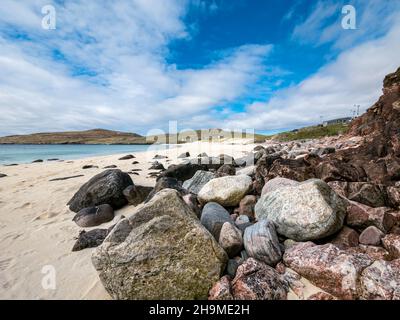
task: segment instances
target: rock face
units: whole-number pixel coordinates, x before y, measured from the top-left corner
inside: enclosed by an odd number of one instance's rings
[[[224,206],[237,206],[241,200],[251,189],[252,184],[252,180],[249,176],[245,175],[241,175],[237,176],[228,176],[214,179],[208,182],[200,191],[198,195],[200,203],[216,202]]]
[[[82,186],[79,190],[68,203],[70,210],[77,212],[84,208],[96,206],[103,204],[110,204],[114,209],[119,209],[128,203],[123,193],[124,189],[133,184],[132,180],[128,174],[124,173],[120,170],[116,169],[117,170],[107,170],[95,176]]]
[[[344,219],[346,214],[346,202],[340,197],[323,181],[314,179],[307,181],[296,186],[280,188],[261,197],[255,207],[255,214],[258,219],[266,218],[274,222],[278,233],[296,241],[305,241],[323,238],[333,234],[342,228]]]
[[[299,185],[299,182],[285,178],[280,178],[278,177],[267,181],[262,190],[261,195],[265,195],[266,194],[274,191],[282,187],[292,186],[296,186]]]
[[[204,226],[214,237],[214,238],[218,240],[220,236],[220,232],[223,224],[226,222],[232,223],[232,221],[228,211],[223,207],[217,203],[210,202],[205,205],[202,212],[201,217],[201,222]]]
[[[97,226],[103,223],[109,222],[109,221],[113,220],[114,216],[114,211],[112,207],[107,204],[97,206],[95,207],[85,208],[81,210],[74,216],[73,221],[79,226],[83,228]]]
[[[136,206],[141,203],[145,201],[145,200],[153,189],[154,188],[144,186],[136,185],[131,185],[124,189],[123,193],[127,200],[130,205]]]
[[[400,259],[398,259],[390,262],[382,260],[375,261],[372,265],[366,268],[362,273],[360,279],[360,294],[362,299],[369,300],[400,300]]]
[[[392,228],[394,224],[394,217],[390,213],[391,210],[388,208],[372,208],[368,206],[354,202],[351,202],[347,209],[347,213],[346,224],[352,227],[362,229],[366,228],[370,226],[374,226],[378,228],[384,232],[388,232]]]
[[[183,183],[183,188],[187,189],[190,192],[197,195],[203,186],[206,184],[215,177],[213,172],[206,171],[200,170],[195,173],[195,174],[191,179],[187,180]]]
[[[102,245],[95,250],[92,257],[92,261],[104,286],[114,299],[141,299],[145,300],[162,299],[207,299],[210,288],[218,281],[227,261],[226,253],[199,222],[192,211],[184,202],[176,190],[166,189],[161,191],[148,203],[128,219],[120,221],[105,240]]]
[[[221,247],[225,250],[229,257],[232,258],[239,254],[242,249],[243,245],[243,240],[241,231],[236,228],[231,222],[225,222],[222,226],[220,233],[219,239],[219,243]]]
[[[282,252],[279,243],[278,237],[276,233],[274,224],[271,221],[264,219],[249,227],[245,229],[244,236],[244,244],[246,251],[248,255],[271,266],[275,266],[282,258]]]
[[[359,276],[363,269],[372,264],[372,261],[367,254],[352,253],[348,253],[331,244],[318,246],[310,242],[295,245],[286,250],[283,260],[286,265],[310,281],[316,286],[341,299],[349,300],[350,299],[356,299],[358,295],[357,291],[357,287]]]
[[[242,300],[286,300],[288,290],[280,275],[276,270],[269,266],[252,258],[248,258],[243,264],[239,266],[235,277],[232,282],[232,293],[235,299]]]

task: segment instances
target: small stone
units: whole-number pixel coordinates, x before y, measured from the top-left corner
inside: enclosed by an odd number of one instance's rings
[[[254,220],[255,218],[254,213],[254,209],[255,205],[257,202],[257,197],[253,195],[247,195],[240,201],[238,211],[237,211],[239,215],[246,216],[251,220]]]
[[[135,156],[131,155],[128,155],[124,156],[118,159],[119,160],[129,160],[135,158]]]
[[[247,228],[244,233],[244,244],[246,251],[250,257],[252,257],[269,265],[274,266],[281,260],[282,256],[281,247],[280,249],[278,237],[276,233],[274,224],[270,221],[265,219],[258,222],[252,226]]]
[[[226,252],[230,258],[234,257],[240,252],[243,247],[243,240],[241,231],[236,228],[231,222],[225,222],[222,226],[220,233],[219,239],[219,243],[220,245]]]
[[[361,234],[358,241],[362,244],[367,245],[378,246],[381,244],[381,240],[384,236],[384,233],[380,230],[374,226],[367,227]]]
[[[230,277],[234,278],[236,274],[237,268],[238,268],[240,264],[238,260],[239,259],[229,259],[228,264],[227,262],[226,272]]]
[[[333,244],[337,246],[342,249],[345,249],[358,246],[359,242],[359,235],[355,230],[350,228],[346,226],[343,227],[343,228],[335,237],[331,242]]]
[[[250,223],[250,220],[248,216],[246,215],[240,215],[236,220],[235,222],[237,224],[235,225],[246,224]]]
[[[214,237],[215,239],[219,240],[221,229],[224,223],[227,222],[231,223],[231,219],[229,214],[227,210],[223,207],[217,203],[211,202],[205,205],[202,212],[200,221],[205,227]]]
[[[114,216],[114,211],[112,207],[107,204],[97,206],[95,207],[85,208],[81,210],[74,216],[73,221],[79,226],[83,228],[88,227],[93,227],[113,220]]]

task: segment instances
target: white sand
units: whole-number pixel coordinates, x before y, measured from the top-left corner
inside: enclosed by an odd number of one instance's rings
[[[223,143],[210,143],[200,142],[185,144],[169,150],[159,150],[134,153],[136,159],[121,161],[117,160],[126,154],[96,157],[62,162],[48,162],[32,164],[24,164],[13,167],[0,166],[0,172],[8,175],[0,180],[0,299],[111,299],[103,287],[91,262],[92,249],[87,249],[77,252],[71,250],[81,229],[72,220],[74,213],[69,210],[66,204],[78,189],[93,176],[103,171],[105,166],[116,164],[120,170],[143,169],[138,175],[130,175],[135,184],[150,186],[155,185],[155,179],[147,178],[148,173],[154,170],[148,170],[155,154],[167,155],[168,159],[158,160],[166,167],[170,164],[179,163],[183,160],[177,157],[188,150],[193,158],[204,151],[210,156],[217,156],[223,153],[237,158],[242,156],[253,149],[255,145],[243,140],[236,140],[233,145],[230,141]],[[54,266],[56,289],[43,289],[42,280],[48,275],[47,266]],[[116,212],[115,220],[96,228],[106,228],[119,220],[121,215],[128,216],[135,212],[135,207],[127,206]],[[307,280],[302,279],[304,286],[302,295],[306,298],[310,295],[321,290],[312,286]],[[79,175],[85,176],[68,180],[49,182],[50,179]],[[83,170],[82,166],[92,164],[100,168]],[[288,299],[300,299],[291,289]],[[139,161],[138,165],[132,165],[132,161]]]
[[[32,164],[24,164],[13,167],[0,166],[0,172],[9,176],[0,179],[0,299],[109,299],[110,297],[102,286],[91,262],[92,249],[86,249],[79,252],[70,251],[81,228],[71,221],[74,215],[68,208],[66,204],[83,183],[102,171],[104,166],[114,164],[124,171],[135,169],[143,169],[139,176],[131,175],[134,183],[151,186],[155,185],[155,179],[146,179],[154,154],[167,155],[171,161],[157,160],[165,165],[182,162],[176,158],[182,153],[188,151],[195,158],[199,153],[204,152],[211,156],[217,156],[222,153],[237,157],[243,156],[245,151],[251,151],[255,146],[241,141],[236,141],[234,145],[230,143],[207,143],[201,142],[186,144],[170,150],[135,153],[136,159],[121,161],[117,161],[122,155],[105,156],[62,162],[48,162]],[[48,265],[54,266],[56,273],[56,290],[44,289],[41,284],[44,276],[41,269]],[[136,209],[132,206],[128,206],[116,212],[115,222],[121,214],[128,216]],[[49,182],[50,179],[77,175],[84,174],[84,177],[61,181]],[[83,170],[82,165],[93,164],[100,168]],[[132,165],[133,160],[140,161],[139,165]],[[104,228],[112,224],[111,222],[99,227]]]

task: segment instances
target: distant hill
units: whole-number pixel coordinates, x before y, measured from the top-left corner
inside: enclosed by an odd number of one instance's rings
[[[94,130],[62,132],[42,133],[38,133],[26,135],[17,135],[2,137],[0,137],[0,144],[146,144],[146,137],[133,133],[128,133],[108,130],[100,129],[92,129]]]
[[[38,133],[26,135],[17,135],[0,137],[0,144],[115,144],[151,144],[155,143],[160,144],[178,144],[202,140],[215,142],[233,138],[245,138],[250,139],[254,138],[255,142],[265,142],[266,136],[256,134],[254,135],[242,133],[235,133],[224,131],[220,129],[210,129],[191,131],[185,131],[178,134],[169,134],[157,136],[151,136],[145,137],[138,134],[99,129],[83,131],[58,132],[46,133]]]

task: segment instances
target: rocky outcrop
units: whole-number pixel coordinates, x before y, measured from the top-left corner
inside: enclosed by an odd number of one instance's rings
[[[211,288],[220,278],[220,274],[224,270],[227,259],[226,254],[210,234],[200,223],[193,212],[184,202],[176,190],[167,189],[161,191],[148,203],[128,219],[120,221],[105,240],[101,246],[96,249],[92,257],[92,261],[104,286],[114,299],[206,299]]]
[[[200,191],[198,195],[199,200],[201,203],[216,202],[224,206],[237,206],[241,200],[251,189],[252,184],[252,180],[249,176],[245,175],[240,175],[238,176],[229,176],[213,179],[208,182]]]
[[[129,175],[118,169],[114,170],[107,170],[93,177],[81,187],[68,203],[70,210],[77,212],[85,208],[102,205],[103,204],[108,204],[117,210],[127,204],[127,200],[123,194],[123,192],[128,186],[133,185],[133,182]]]
[[[286,265],[310,281],[316,286],[341,299],[356,299],[358,296],[358,283],[361,272],[373,262],[367,254],[353,253],[348,253],[331,244],[318,246],[310,242],[298,244],[286,250],[283,260]]]
[[[316,179],[304,182],[296,186],[280,188],[261,197],[255,207],[255,212],[257,219],[267,218],[275,223],[278,233],[296,241],[304,241],[324,238],[333,234],[342,228],[344,219],[346,214],[346,202],[340,197],[323,181]]]
[[[396,234],[388,234],[390,235],[386,235],[382,240],[383,245],[384,247],[389,253],[392,259],[396,259],[400,258],[400,235]]]

